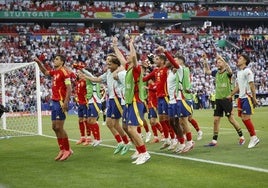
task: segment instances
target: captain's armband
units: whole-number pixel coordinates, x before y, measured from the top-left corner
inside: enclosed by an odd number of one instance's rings
[[[71,85],[71,81],[70,78],[66,78],[64,82],[66,86],[67,85]]]

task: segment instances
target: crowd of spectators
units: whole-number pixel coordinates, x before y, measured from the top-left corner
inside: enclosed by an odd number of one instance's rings
[[[215,68],[214,62],[215,50],[229,60],[230,67],[236,72],[236,64],[237,54],[231,46],[222,49],[216,46],[217,41],[222,39],[231,40],[241,47],[246,50],[252,61],[251,66],[255,75],[256,90],[258,94],[268,94],[268,82],[267,78],[268,74],[267,66],[268,58],[268,43],[267,38],[254,38],[241,40],[240,33],[254,33],[253,30],[264,31],[268,29],[262,27],[254,28],[243,28],[239,29],[223,28],[216,26],[209,29],[217,31],[203,37],[198,31],[203,29],[196,27],[181,28],[184,32],[180,34],[164,34],[162,29],[145,28],[144,33],[139,34],[135,33],[136,37],[135,43],[138,53],[141,54],[142,60],[145,60],[148,54],[156,52],[157,45],[163,45],[173,53],[179,52],[185,56],[188,64],[192,71],[193,84],[194,92],[205,96],[206,101],[203,107],[208,107],[208,102],[209,96],[215,89],[213,77],[203,74],[201,56],[203,52],[207,53],[211,67]],[[86,63],[89,67],[93,69],[95,75],[101,75],[105,70],[105,58],[106,54],[112,52],[111,43],[111,37],[106,35],[105,31],[96,28],[97,32],[91,35],[83,34],[79,34],[73,35],[69,34],[65,35],[46,35],[42,38],[38,40],[22,34],[13,36],[9,35],[3,36],[0,40],[0,63],[13,63],[30,62],[33,55],[36,55],[49,67],[54,54],[60,53],[66,55],[67,60],[65,64],[71,68],[73,63],[82,61]],[[14,76],[10,82],[6,87],[8,94],[8,99],[14,99],[9,101],[17,103],[21,101],[16,101],[14,96],[24,95],[28,96],[27,101],[31,101],[34,94],[26,87],[30,82],[25,75],[29,75],[29,69],[24,69],[24,72],[18,77]],[[138,30],[139,28],[131,26],[127,26],[114,29],[114,34],[118,36],[121,41],[121,49],[127,55],[127,35],[131,35],[133,29]],[[50,81],[41,77],[42,86],[41,90],[42,96],[42,102],[48,103],[50,98],[48,89]],[[16,83],[13,79],[25,79],[25,84],[19,87],[15,87],[10,83]],[[263,103],[267,102],[266,96],[264,99],[260,98]],[[265,35],[266,33],[257,33]]]
[[[209,96],[215,89],[213,77],[204,74],[202,68],[201,54],[205,52],[208,56],[211,67],[215,69],[214,60],[216,51],[225,57],[234,71],[236,71],[237,50],[233,44],[244,50],[250,57],[252,61],[250,65],[255,73],[255,80],[257,93],[265,96],[260,98],[260,103],[268,105],[268,83],[267,79],[268,73],[267,67],[268,61],[268,25],[262,25],[255,27],[245,25],[242,27],[238,27],[220,25],[216,25],[206,28],[201,25],[184,25],[156,26],[153,24],[149,24],[141,28],[137,25],[119,23],[112,25],[111,32],[120,39],[121,49],[126,55],[128,51],[127,39],[129,35],[136,35],[135,44],[138,52],[141,56],[141,60],[145,60],[150,53],[158,53],[154,50],[160,45],[164,46],[173,53],[179,52],[184,55],[192,72],[193,90],[198,98],[203,99],[199,106],[203,108],[208,107]],[[72,67],[73,63],[82,61],[86,63],[93,71],[96,76],[102,74],[105,70],[105,58],[106,54],[112,52],[110,35],[99,27],[67,26],[52,25],[48,27],[34,23],[28,24],[0,24],[0,63],[16,63],[31,62],[33,56],[38,56],[49,68],[53,56],[58,53],[62,54],[66,56],[66,65]],[[156,4],[152,2],[128,2],[102,1],[86,2],[80,5],[78,1],[11,1],[7,4],[6,1],[0,0],[0,10],[17,11],[80,11],[86,17],[91,17],[97,11],[112,11],[127,12],[136,11],[149,13],[158,10],[170,12],[180,12],[210,10],[234,10],[261,11],[268,8],[262,6],[238,5],[234,6],[218,5],[202,6],[197,3],[186,3],[164,2]],[[18,109],[23,109],[22,103],[27,103],[35,101],[36,93],[26,85],[33,85],[33,79],[27,80],[25,76],[30,75],[31,69],[26,67],[19,76],[11,75],[9,79],[5,81],[7,92],[6,102]],[[41,77],[42,86],[41,89],[43,103],[48,103],[50,99],[49,93],[50,81]],[[217,43],[221,40],[227,41],[226,47],[222,48],[217,47]],[[20,81],[25,81],[20,87],[15,87],[13,83]],[[19,100],[15,99],[19,96],[27,96],[27,99]]]

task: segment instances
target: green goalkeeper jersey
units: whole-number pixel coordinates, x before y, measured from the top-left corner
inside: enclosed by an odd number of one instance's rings
[[[217,70],[215,75],[216,89],[216,94],[215,98],[218,99],[223,99],[230,95],[232,87],[231,80],[231,76],[233,76],[227,73],[229,72],[225,71],[223,73],[219,73]]]

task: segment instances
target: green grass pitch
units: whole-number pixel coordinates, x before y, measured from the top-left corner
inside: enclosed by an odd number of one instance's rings
[[[249,134],[239,117],[235,116],[242,128],[246,141],[245,145],[239,147],[237,133],[224,116],[221,121],[221,127],[218,140],[218,145],[213,148],[203,147],[212,140],[213,110],[194,110],[194,116],[204,133],[202,140],[196,142],[196,131],[192,128],[193,136],[195,143],[195,148],[188,153],[182,154],[175,154],[166,150],[159,150],[161,143],[153,144],[146,144],[147,148],[151,154],[151,159],[146,163],[142,165],[135,165],[131,163],[130,156],[134,153],[134,148],[125,155],[113,155],[114,147],[116,143],[112,135],[100,119],[100,124],[102,143],[99,147],[76,145],[75,143],[79,136],[78,121],[77,116],[68,115],[65,125],[74,154],[66,161],[62,162],[55,162],[54,159],[58,151],[57,145],[54,133],[51,128],[50,116],[43,116],[43,136],[12,137],[9,139],[4,139],[0,140],[0,188],[63,188],[75,188],[92,187],[90,188],[115,187],[133,188],[140,187],[166,188],[181,187],[187,188],[191,187],[212,188],[231,187],[240,188],[255,187],[259,188],[268,187],[268,107],[256,108],[255,113],[252,117],[260,142],[256,148],[248,149]],[[142,127],[143,135],[145,132]]]

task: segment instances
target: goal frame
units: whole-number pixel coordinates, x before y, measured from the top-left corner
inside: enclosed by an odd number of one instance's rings
[[[1,102],[5,107],[6,96],[5,79],[5,75],[9,72],[15,70],[32,65],[34,65],[35,74],[36,90],[36,106],[37,104],[36,108],[37,124],[37,132],[34,134],[41,135],[43,134],[42,129],[42,121],[41,102],[40,83],[40,73],[38,65],[34,62],[30,62],[28,63],[1,63],[0,65],[1,85],[2,100]],[[4,113],[1,118],[2,124],[2,128],[5,130],[7,130],[7,117],[6,113]],[[28,132],[26,133],[33,134],[32,132]]]

